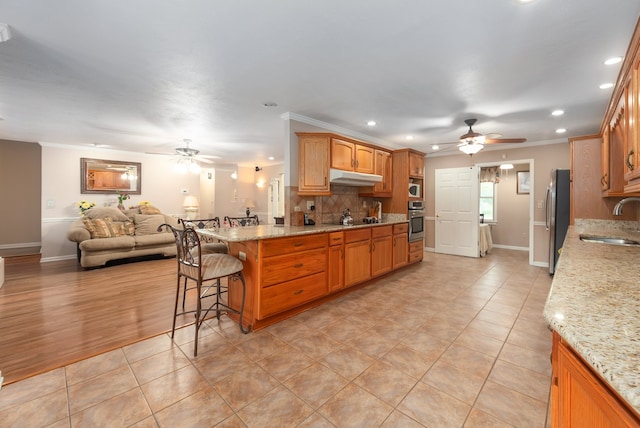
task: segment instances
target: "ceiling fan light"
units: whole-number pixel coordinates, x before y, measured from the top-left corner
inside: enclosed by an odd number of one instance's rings
[[[482,151],[483,145],[481,144],[474,143],[470,143],[468,144],[464,144],[459,147],[459,150],[468,155],[472,155],[478,153],[481,149]]]
[[[201,169],[198,163],[197,163],[192,160],[191,161],[188,165],[188,170],[192,173],[196,174],[200,172],[201,170]]]

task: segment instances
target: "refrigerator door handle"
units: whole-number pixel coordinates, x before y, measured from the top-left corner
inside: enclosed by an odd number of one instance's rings
[[[549,231],[550,227],[550,210],[551,206],[550,205],[551,188],[547,186],[544,204],[545,216],[545,227],[546,231]]]

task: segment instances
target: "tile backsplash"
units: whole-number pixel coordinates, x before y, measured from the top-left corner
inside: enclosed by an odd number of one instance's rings
[[[338,224],[344,208],[349,208],[355,223],[361,223],[364,217],[369,216],[369,211],[379,199],[370,197],[360,197],[358,194],[358,188],[350,186],[331,185],[332,196],[302,196],[297,194],[297,187],[289,187],[286,193],[290,202],[289,209],[289,219],[297,207],[301,211],[307,213],[309,218],[314,220],[318,224]],[[315,210],[307,210],[307,201],[313,202]],[[407,213],[399,213],[403,216]],[[384,217],[387,213],[382,213]]]

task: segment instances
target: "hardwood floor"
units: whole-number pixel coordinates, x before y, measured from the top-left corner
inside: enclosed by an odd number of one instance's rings
[[[0,369],[7,384],[95,355],[163,333],[171,329],[175,282],[176,258],[137,262],[84,271],[75,260],[43,263],[23,258],[7,259],[5,265],[5,283],[0,289]],[[179,320],[179,325],[184,325],[188,320]]]

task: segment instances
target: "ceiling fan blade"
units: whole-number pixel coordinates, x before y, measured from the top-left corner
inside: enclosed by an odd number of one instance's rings
[[[194,159],[198,162],[203,162],[201,163],[211,164],[215,163],[214,161],[202,158],[202,157],[199,156]]]
[[[199,159],[205,158],[210,159],[220,159],[220,156],[210,155],[208,155],[198,154],[197,157]]]
[[[506,143],[522,143],[527,141],[527,139],[525,138],[500,138],[498,139],[487,139],[485,140],[485,144]]]
[[[175,156],[176,154],[175,152],[171,153],[167,152],[145,152],[145,154],[158,155],[162,155]]]

